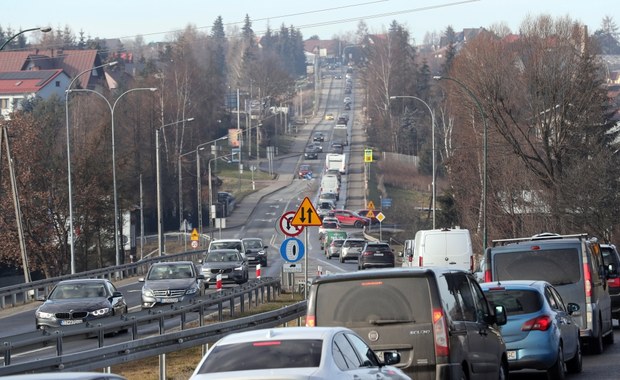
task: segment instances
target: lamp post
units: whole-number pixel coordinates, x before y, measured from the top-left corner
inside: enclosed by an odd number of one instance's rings
[[[194,117],[189,118],[166,124],[156,128],[156,180],[157,204],[158,244],[159,256],[163,255],[165,248],[164,238],[163,233],[163,219],[162,212],[161,189],[161,176],[160,149],[160,144],[159,139],[160,133],[164,128],[168,126],[175,125],[186,122],[190,122],[194,120]]]
[[[482,227],[483,231],[482,244],[482,252],[484,255],[487,245],[487,239],[488,235],[487,226],[487,168],[488,146],[488,128],[486,119],[486,115],[479,100],[471,90],[471,89],[459,80],[451,77],[441,76],[434,76],[433,80],[450,80],[458,84],[473,100],[476,104],[482,118],[483,124],[483,174],[482,197],[481,204],[482,202]]]
[[[47,26],[49,27],[43,27],[31,28],[23,30],[17,33],[6,40],[0,47],[0,51],[3,50],[5,46],[7,46],[10,41],[22,34],[32,31],[40,31],[46,33],[52,30],[51,27]]]
[[[213,200],[212,181],[211,162],[218,159],[222,159],[227,157],[231,157],[235,154],[233,153],[225,155],[219,157],[215,157],[208,160],[208,166],[209,200],[209,206],[210,228],[211,233],[210,237],[211,241],[213,235],[214,213],[212,209],[213,207]]]
[[[436,147],[435,140],[435,119],[434,112],[431,108],[427,102],[418,97],[412,96],[403,95],[401,96],[390,96],[390,99],[409,98],[417,100],[424,104],[428,109],[430,113],[431,117],[431,124],[432,156],[432,228],[435,229],[436,227],[436,156],[435,151]]]
[[[112,66],[118,63],[115,61],[90,68],[79,73],[71,80],[65,92],[65,102],[66,124],[67,161],[68,190],[69,216],[69,237],[71,269],[71,274],[75,274],[75,257],[74,240],[73,217],[72,192],[71,158],[70,130],[69,115],[69,95],[73,84],[80,76],[84,74],[100,68]]]
[[[228,139],[228,135],[226,135],[211,141],[198,145],[196,149],[197,171],[196,175],[197,179],[197,197],[198,219],[198,230],[201,236],[203,232],[202,213],[202,202],[201,189],[202,185],[201,180],[201,171],[200,169],[201,165],[199,152],[206,146],[212,143],[216,145],[214,159],[218,159],[217,152],[217,141]],[[209,189],[211,192],[211,176],[210,165],[209,168]],[[209,215],[211,215],[211,204],[209,207]]]
[[[117,104],[120,99],[127,94],[136,91],[149,91],[153,92],[157,90],[157,88],[135,88],[126,91],[119,95],[113,104],[112,104],[100,93],[94,90],[88,89],[77,89],[67,90],[70,92],[87,92],[95,94],[104,100],[110,109],[111,115],[112,163],[113,186],[114,218],[115,248],[116,266],[120,266],[120,250],[119,237],[120,233],[119,228],[119,216],[118,201],[117,188],[116,173],[115,150],[115,123],[114,112]]]

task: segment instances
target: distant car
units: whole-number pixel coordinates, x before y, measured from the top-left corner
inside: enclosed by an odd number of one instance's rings
[[[344,110],[351,110],[351,103],[346,103],[344,106]]]
[[[337,218],[331,217],[325,217],[322,219],[322,223],[320,227],[319,225],[319,240],[320,240],[327,230],[334,229],[340,229],[341,227],[339,222]]]
[[[347,238],[343,243],[340,251],[339,260],[343,264],[346,260],[350,260],[352,259],[357,260],[359,257],[366,243],[366,240],[362,238]]]
[[[102,318],[117,315],[123,315],[127,313],[128,307],[123,295],[108,279],[77,279],[61,281],[53,288],[48,297],[43,299],[44,303],[38,307],[35,313],[36,329],[45,329],[80,324]]]
[[[358,260],[358,270],[377,267],[380,268],[392,268],[395,266],[393,250],[388,243],[380,242],[367,242],[363,248]]]
[[[318,202],[320,203],[324,201],[333,201],[335,205],[338,199],[338,194],[325,192],[325,193],[320,193]]]
[[[334,153],[341,154],[343,153],[344,147],[342,143],[340,142],[332,142],[330,146],[330,153]]]
[[[612,318],[620,321],[620,256],[615,245],[609,244],[600,244],[602,257],[607,271],[607,283],[611,300]]]
[[[582,372],[582,355],[579,337],[579,327],[570,315],[579,310],[579,305],[575,303],[565,305],[558,291],[550,284],[545,281],[517,280],[508,281],[481,283],[481,287],[491,305],[501,305],[506,309],[507,317],[507,323],[500,330],[505,341],[509,367],[510,370],[534,369],[546,371],[549,379],[563,379],[565,370],[572,373]]]
[[[137,279],[143,283],[141,295],[142,299],[141,308],[151,308],[158,304],[167,304],[181,302],[193,298],[201,293],[201,282],[205,278],[197,269],[193,262],[189,261],[173,261],[169,262],[159,262],[152,264],[147,273],[146,277]]]
[[[333,113],[327,113],[325,116],[325,120],[334,120],[334,116]]]
[[[374,225],[380,223],[378,219],[377,218],[377,214],[380,212],[377,210],[361,209],[356,211],[356,213],[369,219],[370,220],[370,224]],[[374,216],[370,217],[368,215],[371,210],[373,215]]]
[[[351,94],[352,92],[352,88],[351,86],[347,86],[346,88],[345,86],[345,90],[344,93],[347,94]]]
[[[318,150],[319,152],[323,152],[323,145],[319,142],[314,141],[307,146],[310,148],[314,148]]]
[[[318,142],[323,142],[325,139],[325,135],[321,132],[315,132],[313,136],[313,141]]]
[[[340,257],[340,253],[345,239],[333,239],[329,244],[329,245],[325,247],[325,255],[327,259],[331,259],[333,257]]]
[[[209,243],[208,250],[221,249],[235,249],[241,253],[241,255],[245,260],[246,254],[245,246],[242,239],[237,239],[231,238],[233,239],[217,239],[213,240]]]
[[[311,167],[311,165],[305,164],[301,164],[299,167],[299,169],[297,175],[300,180],[309,176],[311,177],[313,173]]]
[[[370,225],[370,219],[360,215],[356,212],[349,210],[337,209],[333,211],[334,215],[338,220],[342,226],[351,226],[359,228]]]
[[[263,267],[268,267],[267,254],[268,246],[263,244],[262,238],[242,238],[246,251],[246,257],[249,265],[254,265],[259,264]]]
[[[229,334],[215,343],[202,359],[189,380],[212,379],[302,379],[411,379],[393,365],[400,362],[400,354],[395,351],[387,351],[381,355],[380,360],[358,334],[347,328],[341,327],[289,327],[285,328],[262,329]]]
[[[221,279],[222,283],[229,283],[242,284],[247,282],[249,278],[248,262],[241,256],[237,250],[233,249],[215,249],[207,252],[202,262],[202,272],[205,278],[204,285],[205,289],[217,283],[217,276],[221,274]]]
[[[318,156],[320,152],[317,147],[307,147],[304,153],[304,157],[307,159],[318,159]]]
[[[345,97],[343,102],[345,103],[343,104],[347,104],[352,102],[352,101],[351,97]]]
[[[342,79],[342,75],[335,75],[335,77],[333,78],[338,79]]]
[[[318,215],[321,219],[327,215],[328,215],[328,213],[336,208],[335,203],[334,201],[323,201],[319,203],[318,202],[316,209]]]

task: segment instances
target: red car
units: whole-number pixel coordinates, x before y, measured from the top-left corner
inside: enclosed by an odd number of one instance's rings
[[[313,171],[312,173],[311,166],[306,164],[303,164],[299,166],[298,174],[298,178],[301,179],[305,178],[309,175],[311,178]]]
[[[332,210],[331,213],[333,213],[335,218],[337,218],[342,226],[353,226],[359,228],[370,225],[370,219],[360,215],[354,211],[346,210]]]

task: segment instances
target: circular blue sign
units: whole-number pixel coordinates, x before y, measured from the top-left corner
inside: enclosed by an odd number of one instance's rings
[[[280,250],[281,255],[285,261],[290,262],[297,262],[303,258],[305,249],[302,241],[296,238],[288,238],[283,241],[281,245]]]

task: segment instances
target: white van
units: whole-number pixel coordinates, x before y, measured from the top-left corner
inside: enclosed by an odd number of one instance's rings
[[[337,176],[333,174],[325,174],[322,176],[319,194],[330,193],[336,193],[336,199],[339,200],[339,194],[340,186],[339,181]]]
[[[444,228],[446,229],[424,230],[420,230],[415,234],[413,254],[410,258],[403,254],[403,266],[447,266],[469,271],[473,271],[473,251],[469,229],[452,229]]]

